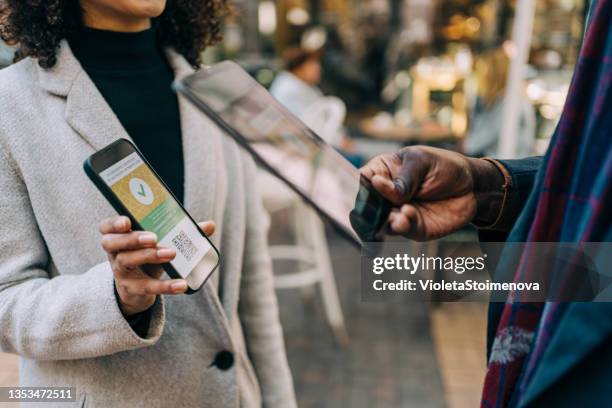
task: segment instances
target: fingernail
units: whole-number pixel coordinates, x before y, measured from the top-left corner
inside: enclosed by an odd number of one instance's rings
[[[403,195],[406,193],[406,187],[405,183],[402,179],[398,178],[393,179],[393,183],[394,187],[398,194]]]
[[[187,289],[187,283],[184,281],[178,281],[171,284],[171,290],[175,293],[182,293],[186,291]]]
[[[160,258],[170,258],[174,257],[175,253],[175,250],[171,248],[163,248],[158,250],[157,251],[157,256]]]
[[[118,218],[114,223],[114,227],[118,229],[121,229],[125,227],[126,225],[126,220],[123,218]]]
[[[145,234],[141,234],[138,238],[139,243],[144,244],[154,244],[157,242],[157,238],[156,234],[152,233],[143,233]]]

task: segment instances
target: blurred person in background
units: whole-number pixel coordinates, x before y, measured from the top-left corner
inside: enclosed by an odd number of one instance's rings
[[[503,124],[504,97],[510,61],[503,47],[499,47],[488,51],[478,58],[475,65],[475,71],[478,93],[478,97],[471,118],[471,123],[464,142],[464,150],[467,155],[479,157],[484,156],[499,157],[499,141]],[[530,155],[535,140],[536,120],[534,108],[527,98],[522,98],[520,108],[519,123],[517,128],[518,136],[515,150],[511,158],[524,157]]]
[[[329,25],[326,32],[326,39],[322,51],[321,63],[324,74],[322,78],[321,88],[328,94],[335,95],[342,99],[348,106],[350,111],[358,111],[371,103],[372,98],[377,99],[376,91],[374,87],[374,78],[367,72],[362,69],[359,56],[360,43],[357,37],[358,29],[346,24],[341,27]]]
[[[0,68],[2,68],[8,66],[12,62],[14,53],[14,50],[6,45],[6,43],[0,39]]]
[[[322,74],[320,58],[320,51],[310,51],[300,47],[290,47],[283,54],[285,69],[277,75],[270,88],[270,92],[274,97],[320,136],[325,141],[336,148],[350,161],[358,167],[364,163],[361,156],[352,152],[353,147],[349,138],[345,136],[344,122],[346,115],[346,106],[343,101],[334,96],[325,96],[318,87]]]
[[[389,218],[390,232],[412,239],[429,240],[448,235],[471,223],[480,228],[481,239],[491,241],[521,242],[608,243],[612,242],[612,101],[612,1],[592,2],[586,33],[562,115],[546,156],[512,160],[496,160],[488,158],[473,158],[451,151],[420,146],[407,147],[395,153],[378,156],[362,168],[362,174],[396,207]],[[481,406],[487,408],[516,407],[598,407],[612,406],[612,302],[524,302],[508,300],[504,303],[490,303],[488,315],[487,351],[488,363]],[[514,276],[520,277],[529,270],[530,260],[522,260]],[[503,252],[498,265],[514,264],[514,259],[504,259]]]
[[[270,88],[270,93],[282,104],[298,117],[303,120],[308,109],[318,100],[324,95],[318,87],[321,77],[321,69],[320,56],[319,52],[305,50],[300,47],[290,47],[283,54],[284,70],[277,75]]]
[[[34,387],[65,386],[76,387],[77,406],[98,407],[294,407],[296,403],[282,335],[267,243],[267,223],[256,186],[254,161],[208,119],[170,90],[173,80],[194,72],[204,48],[219,41],[221,23],[227,7],[225,0],[196,1],[134,0],[27,1],[7,0],[0,9],[0,35],[17,48],[16,63],[0,71],[0,335],[0,350],[20,356],[20,385]],[[200,226],[212,238],[224,261],[200,291],[187,297],[185,280],[161,279],[162,270],[155,265],[171,262],[176,250],[157,246],[156,234],[132,230],[129,218],[119,217],[82,171],[83,159],[119,138],[131,138],[180,201],[197,220],[215,220]]]

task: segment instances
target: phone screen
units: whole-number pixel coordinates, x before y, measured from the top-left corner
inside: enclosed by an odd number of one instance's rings
[[[159,246],[175,248],[177,255],[170,263],[180,276],[186,279],[194,269],[213,248],[209,242],[201,233],[173,196],[169,193],[138,153],[133,152],[99,173],[102,179],[138,222],[143,230],[156,233]]]

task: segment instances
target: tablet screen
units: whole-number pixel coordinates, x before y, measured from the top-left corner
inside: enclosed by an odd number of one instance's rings
[[[226,61],[198,72],[182,80],[177,86],[178,90],[184,93],[227,132],[256,156],[258,160],[305,198],[358,244],[362,242],[352,228],[349,216],[356,205],[356,199],[364,196],[359,171],[334,148],[325,142],[285,108],[245,71],[234,63]],[[368,202],[361,200],[361,206]]]

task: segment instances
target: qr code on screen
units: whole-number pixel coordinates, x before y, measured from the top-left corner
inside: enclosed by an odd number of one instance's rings
[[[196,246],[194,245],[192,241],[184,231],[180,231],[172,240],[172,242],[180,253],[181,253],[189,263],[197,250]]]

